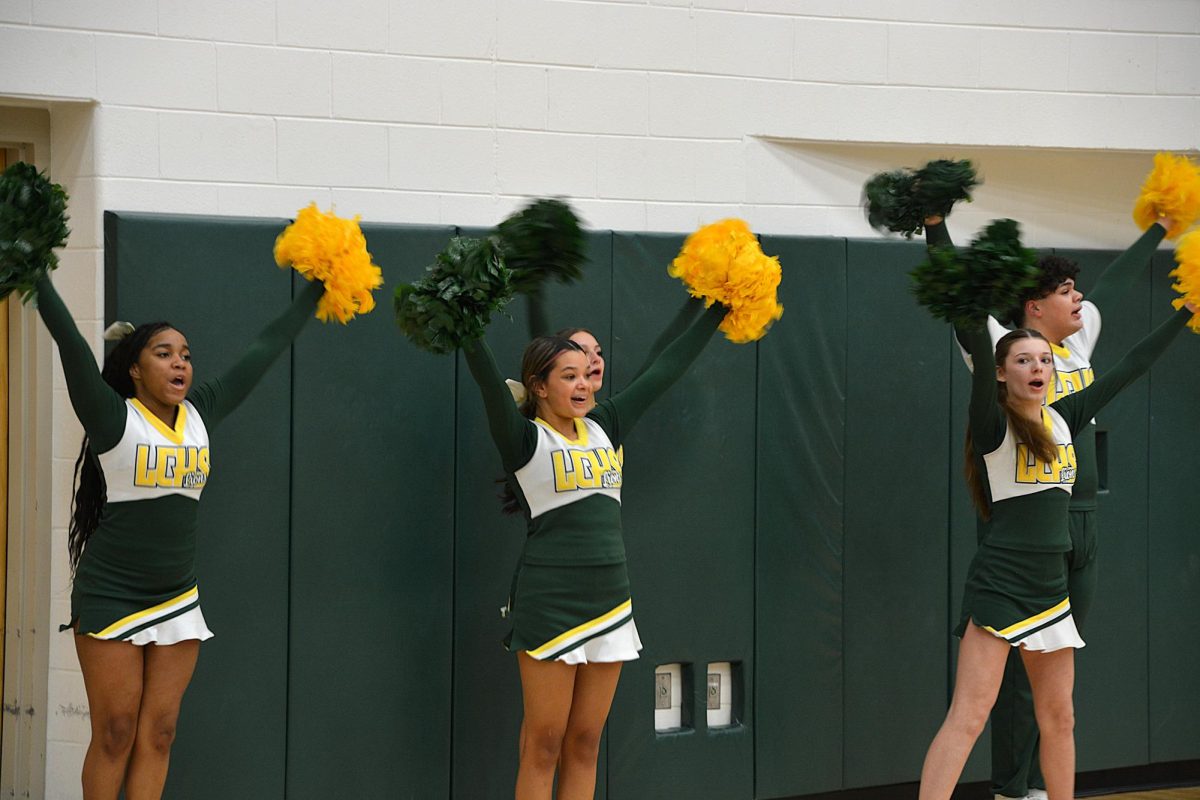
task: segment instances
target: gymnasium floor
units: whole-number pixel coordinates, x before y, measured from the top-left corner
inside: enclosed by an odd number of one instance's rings
[[[1200,800],[1200,787],[1168,789],[1153,791],[1116,794],[1095,798],[1095,800]]]

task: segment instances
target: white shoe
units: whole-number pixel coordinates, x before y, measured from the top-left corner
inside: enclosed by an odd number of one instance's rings
[[[1048,795],[1045,789],[1035,789],[1031,788],[1027,796],[1026,800],[1048,800]]]

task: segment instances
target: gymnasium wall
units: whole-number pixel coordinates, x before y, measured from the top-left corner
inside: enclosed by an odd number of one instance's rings
[[[959,474],[966,378],[948,332],[911,301],[905,273],[922,257],[919,242],[768,236],[762,245],[783,262],[785,317],[757,345],[735,346],[718,337],[642,420],[626,446],[625,534],[644,652],[624,669],[602,751],[599,798],[772,798],[913,780],[948,701],[952,621],[975,537]],[[421,353],[398,334],[389,311],[391,287],[416,278],[457,227],[368,225],[363,228],[387,282],[377,311],[344,327],[311,323],[241,409],[213,434],[214,474],[202,505],[199,568],[206,615],[218,636],[206,644],[184,707],[167,793],[182,798],[448,797],[476,800],[511,796],[521,701],[514,660],[499,644],[506,626],[499,616],[523,534],[521,522],[500,515],[493,482],[500,474],[477,392],[460,359]],[[1100,418],[1108,455],[1102,531],[1102,588],[1079,659],[1079,765],[1088,770],[1200,757],[1200,694],[1194,637],[1180,636],[1200,609],[1194,461],[1188,454],[1200,384],[1186,332],[1148,378],[1128,389]],[[106,217],[106,318],[170,318],[190,336],[199,381],[228,365],[252,336],[290,301],[298,279],[273,266],[269,251],[285,220],[109,213]],[[589,326],[605,346],[610,388],[625,386],[684,295],[664,268],[683,240],[677,235],[596,231],[587,235],[590,261],[582,285],[550,290],[551,324]],[[1158,255],[1125,303],[1106,311],[1100,370],[1168,312],[1167,259]],[[687,730],[654,732],[655,665],[684,663]],[[706,722],[706,664],[733,661],[736,725],[710,730]],[[522,300],[488,332],[502,369],[514,370],[527,334]],[[1112,253],[1079,252],[1085,289]],[[984,777],[977,756],[967,778]]]
[[[791,236],[865,236],[858,204],[863,177],[876,170],[935,157],[973,157],[988,180],[971,207],[955,212],[974,226],[997,215],[1022,219],[1029,243],[1104,248],[1122,244],[1132,190],[1155,149],[1194,150],[1200,145],[1200,5],[1179,0],[964,3],[876,0],[396,0],[139,0],[102,4],[85,0],[0,0],[0,136],[14,142],[38,141],[35,158],[71,194],[71,235],[57,280],[65,301],[97,352],[102,348],[103,210],[285,217],[310,201],[379,219],[434,225],[492,225],[528,196],[566,194],[596,229],[680,232],[724,216],[743,216],[760,232]],[[68,800],[79,795],[78,774],[90,735],[81,676],[70,640],[51,636],[31,693],[5,701],[33,709],[31,751],[11,768],[20,776],[13,789]],[[50,508],[50,530],[26,530],[52,553],[30,575],[25,601],[38,612],[33,629],[50,630],[68,606],[70,576],[64,555],[72,466],[81,434],[45,338],[35,360],[40,388],[27,398],[29,407],[50,408],[49,433],[35,442],[38,452],[54,452],[50,486],[25,502]],[[48,134],[9,133],[27,114],[49,117]],[[36,329],[38,322],[19,309],[15,320]]]

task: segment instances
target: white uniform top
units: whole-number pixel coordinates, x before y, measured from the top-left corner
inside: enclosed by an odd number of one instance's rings
[[[1094,372],[1090,360],[1101,332],[1102,322],[1099,310],[1092,302],[1084,300],[1081,307],[1082,327],[1074,334],[1065,338],[1061,346],[1051,344],[1055,367],[1054,381],[1047,393],[1046,404],[1052,404],[1065,395],[1080,391],[1094,382]],[[988,331],[994,348],[1001,338],[1011,331],[990,315],[987,320]],[[960,346],[960,352],[968,368],[973,370],[972,357]]]
[[[1029,495],[1052,489],[1060,489],[1071,495],[1076,475],[1077,461],[1071,434],[1067,421],[1054,409],[1044,407],[1042,411],[1043,423],[1056,447],[1056,458],[1049,464],[1037,458],[1024,443],[1017,443],[1010,425],[1001,446],[983,457],[987,470],[990,493],[993,502]]]
[[[127,420],[123,436],[115,447],[98,456],[106,484],[108,502],[122,502],[160,498],[170,494],[179,494],[198,501],[206,483],[210,469],[209,438],[203,421],[193,405],[186,400],[179,406],[174,429],[170,428],[135,398],[126,399]]]
[[[619,503],[622,480],[622,456],[614,447],[602,427],[594,419],[575,418],[576,440],[569,440],[540,418],[534,421],[538,437],[535,452],[528,462],[514,473],[533,518],[552,510],[595,496],[609,497]]]

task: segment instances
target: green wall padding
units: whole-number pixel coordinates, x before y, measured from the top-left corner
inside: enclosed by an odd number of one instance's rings
[[[733,347],[719,333],[680,383],[659,399],[626,441],[625,531],[643,658],[624,667],[600,759],[597,798],[775,798],[914,780],[948,703],[957,640],[950,636],[975,542],[975,521],[960,473],[969,380],[948,327],[930,319],[909,294],[907,273],[922,257],[921,243],[765,236],[764,249],[783,258],[785,316],[760,344]],[[495,495],[500,469],[476,388],[460,359],[419,352],[396,331],[390,306],[395,283],[416,278],[456,228],[365,225],[371,248],[387,279],[376,313],[346,326],[311,324],[240,409],[213,436],[215,474],[202,504],[198,565],[206,615],[217,637],[205,645],[184,705],[166,794],[182,798],[448,797],[469,800],[511,798],[522,704],[515,660],[499,643],[508,625],[500,616],[525,531],[520,519],[502,516]],[[1194,335],[1185,331],[1153,371],[1100,414],[1108,449],[1108,492],[1101,497],[1101,587],[1076,662],[1080,770],[1200,758],[1200,640],[1187,634],[1200,611],[1200,549],[1193,441],[1200,441]],[[294,277],[272,265],[271,247],[285,220],[108,213],[106,217],[106,319],[169,318],[190,336],[199,381],[218,374],[292,298]],[[665,270],[683,236],[588,233],[589,263],[582,285],[547,289],[551,325],[592,328],[605,350],[608,391],[626,386],[684,296]],[[1096,365],[1101,372],[1168,313],[1170,254],[1163,252],[1118,308],[1108,309]],[[653,732],[653,668],[675,660],[692,666],[691,732],[659,736]],[[705,727],[705,665],[727,660],[740,664],[740,724],[717,732]],[[502,371],[515,376],[528,331],[521,298],[488,331]],[[1078,250],[1084,290],[1114,254]],[[969,760],[964,781],[988,777],[987,735]]]
[[[1149,379],[1145,376],[1127,388],[1097,416],[1097,435],[1107,441],[1108,459],[1107,475],[1108,489],[1098,496],[1098,589],[1082,634],[1087,646],[1076,653],[1077,764],[1080,771],[1146,763],[1148,755],[1148,726],[1147,697],[1144,689],[1147,678],[1147,578],[1146,569],[1148,484],[1145,469],[1149,420]],[[1129,302],[1113,302],[1100,309],[1103,321],[1101,336],[1092,362],[1099,377],[1151,330],[1148,268],[1128,293]],[[1055,250],[1081,264],[1079,284],[1085,295],[1111,261],[1114,254],[1100,251]]]
[[[922,258],[922,244],[850,240],[847,246],[847,378],[846,401],[844,592],[845,681],[844,774],[848,788],[916,780],[925,751],[944,714],[946,693],[947,607],[947,464],[949,403],[947,330],[910,300],[907,272]],[[917,587],[940,587],[940,591],[923,591]]]
[[[455,499],[454,700],[453,797],[466,800],[511,798],[516,773],[522,702],[516,656],[505,651],[501,642],[509,627],[498,612],[509,596],[512,576],[526,534],[522,517],[501,514],[497,480],[503,476],[500,460],[489,433],[479,392],[463,360],[458,356],[457,377]],[[612,370],[611,236],[604,232],[587,234],[588,261],[583,282],[572,287],[549,285],[545,301],[549,322],[555,329],[584,326],[596,334]],[[495,317],[486,337],[503,374],[519,380],[521,354],[528,340],[528,315],[523,297],[508,307],[511,318]],[[463,229],[462,235],[481,235],[478,229]],[[399,347],[412,347],[401,340]],[[610,385],[611,371],[604,381]]]
[[[845,417],[848,291],[845,240],[768,237],[762,239],[764,252],[780,257],[784,277],[779,291],[786,315],[759,345],[756,510],[755,609],[756,679],[755,796],[763,799],[836,790],[843,786],[843,548]]]
[[[291,369],[286,352],[242,405],[211,433],[213,473],[199,509],[197,571],[204,614],[216,636],[202,646],[195,676],[185,696],[165,794],[177,798],[283,797],[284,787],[288,662],[289,438],[291,427]],[[184,332],[193,351],[196,384],[215,377],[234,362],[261,328],[286,308],[291,299],[290,275],[274,266],[270,252],[283,220],[120,214],[105,214],[106,260],[106,320],[123,319],[138,323],[165,318]]]
[[[387,289],[377,293],[378,309],[345,325],[310,323],[295,344],[292,474],[288,751],[288,798],[446,797],[450,781],[452,643],[454,435],[454,361],[417,350],[399,335],[391,311],[391,287],[417,279],[455,230],[450,227],[363,226],[375,262],[381,265]]]
[[[1196,635],[1195,622],[1200,616],[1200,494],[1197,490],[1196,442],[1200,442],[1200,374],[1197,369],[1200,352],[1195,334],[1185,329],[1151,371],[1149,450],[1146,469],[1150,475],[1148,503],[1149,548],[1144,558],[1149,572],[1148,647],[1150,737],[1149,761],[1160,762],[1200,758],[1200,636]],[[1171,279],[1166,275],[1175,265],[1170,253],[1158,252],[1153,267],[1152,319],[1160,320],[1171,312],[1170,300],[1178,295],[1169,289]]]
[[[624,442],[623,520],[635,614],[644,649],[639,660],[625,664],[609,723],[608,800],[659,797],[727,798],[753,795],[753,644],[755,408],[755,345],[733,346],[719,332],[681,380],[655,402]],[[684,299],[681,284],[665,272],[682,243],[682,236],[615,233],[613,241],[613,345],[615,366],[609,376],[615,392],[629,384],[655,341]],[[691,663],[694,677],[692,703],[693,733],[657,736],[652,719],[655,665],[673,662]],[[721,661],[740,662],[745,700],[740,726],[711,731],[706,727],[705,695],[707,663]]]

